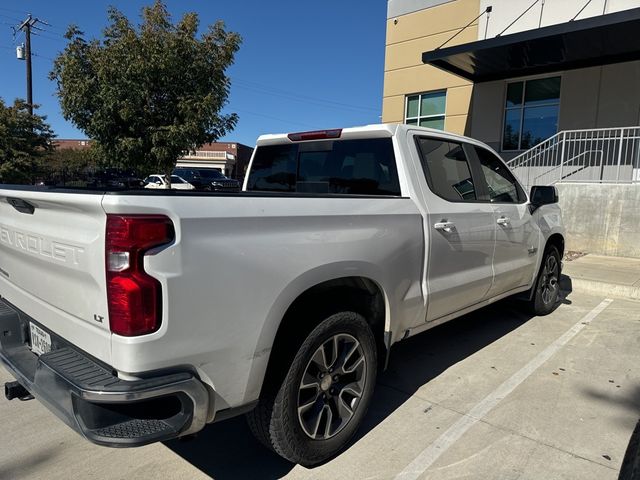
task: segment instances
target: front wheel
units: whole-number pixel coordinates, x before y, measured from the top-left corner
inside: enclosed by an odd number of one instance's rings
[[[353,312],[341,312],[330,316],[323,321],[311,332],[297,352],[284,380],[275,394],[264,396],[254,411],[248,414],[248,423],[255,436],[263,443],[288,460],[306,466],[315,465],[335,455],[346,445],[355,433],[365,414],[373,393],[377,369],[376,347],[374,338],[368,324],[362,316]]]
[[[530,303],[530,310],[536,315],[542,316],[550,313],[557,308],[560,292],[560,254],[555,246],[549,245],[546,249]]]

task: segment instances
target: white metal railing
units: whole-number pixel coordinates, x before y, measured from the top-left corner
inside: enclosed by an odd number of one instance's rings
[[[510,168],[527,188],[533,185],[549,185],[561,182],[616,183],[640,183],[640,126],[633,127],[609,128],[583,130],[569,130],[560,132],[507,162]]]

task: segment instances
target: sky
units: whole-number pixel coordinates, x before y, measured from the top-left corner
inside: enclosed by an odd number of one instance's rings
[[[355,126],[380,122],[384,63],[386,0],[326,0],[322,1],[286,0],[271,1],[255,0],[167,0],[167,5],[175,21],[189,10],[199,13],[202,28],[221,18],[229,29],[242,35],[243,42],[228,73],[233,81],[226,112],[236,112],[240,118],[235,130],[220,140],[238,142],[252,146],[260,134]],[[27,13],[48,23],[32,37],[34,102],[40,105],[39,114],[46,115],[58,138],[86,138],[84,134],[63,118],[55,92],[55,83],[47,79],[54,57],[65,48],[66,41],[62,35],[69,24],[76,24],[90,38],[100,38],[107,19],[106,12],[109,5],[114,5],[137,23],[140,19],[140,8],[153,0],[23,0],[19,2],[0,0],[0,97],[7,103],[26,97],[25,62],[16,59],[15,47],[24,41],[24,34],[14,38],[11,27],[25,18]]]

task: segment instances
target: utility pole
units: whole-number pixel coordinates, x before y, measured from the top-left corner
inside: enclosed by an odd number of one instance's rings
[[[32,64],[31,41],[31,32],[32,28],[38,28],[34,26],[40,21],[36,18],[33,18],[29,13],[27,19],[22,22],[16,31],[24,31],[25,35],[25,51],[26,71],[27,93],[27,98],[26,98],[28,109],[30,114],[33,114],[32,82]]]

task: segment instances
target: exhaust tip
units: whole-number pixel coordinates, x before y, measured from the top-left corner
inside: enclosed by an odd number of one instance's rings
[[[18,398],[21,400],[26,400],[33,399],[33,397],[28,390],[17,381],[11,382],[5,382],[5,396],[8,400],[12,400]]]

